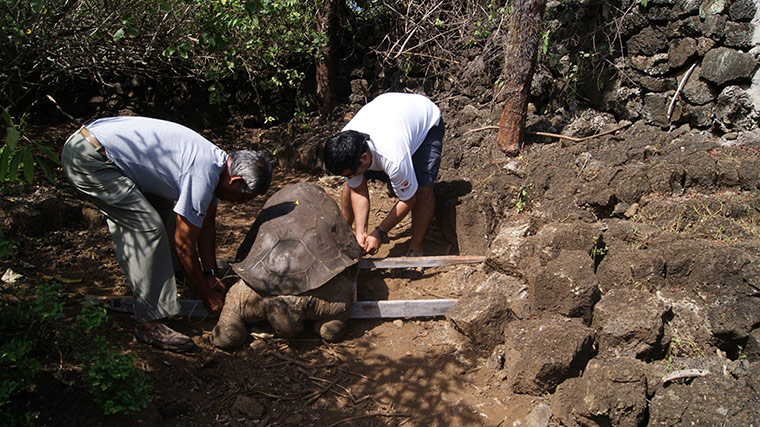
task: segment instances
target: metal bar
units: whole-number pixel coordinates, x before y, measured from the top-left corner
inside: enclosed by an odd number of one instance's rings
[[[473,263],[480,263],[486,260],[486,256],[470,256],[448,255],[446,256],[399,257],[377,258],[367,258],[360,260],[359,267],[365,269],[416,268],[419,267],[437,267]]]
[[[352,305],[349,317],[355,319],[405,318],[422,317],[435,317],[444,316],[457,300],[445,299],[431,299],[429,300],[399,300],[377,301],[355,301]],[[133,297],[114,297],[110,298],[100,297],[87,297],[101,302],[108,309],[120,312],[130,313],[134,311]],[[208,314],[200,300],[179,299],[180,311],[179,315],[185,317],[217,317]]]
[[[433,299],[429,300],[399,300],[377,301],[357,301],[352,304],[349,317],[354,319],[401,318],[428,317],[436,317],[443,316],[456,304],[456,300],[444,299]]]
[[[482,256],[449,255],[443,256],[402,257],[372,258],[365,258],[360,260],[359,265],[360,269],[383,269],[406,268],[429,267],[436,267],[456,265],[460,264],[479,263],[485,261],[486,257]],[[232,260],[226,259],[218,259],[218,266],[221,268],[226,268]]]

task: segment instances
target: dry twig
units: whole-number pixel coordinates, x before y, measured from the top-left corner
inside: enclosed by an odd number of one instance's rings
[[[328,427],[333,427],[345,423],[356,420],[378,416],[383,417],[410,417],[411,415],[407,413],[372,413],[356,416],[350,417],[339,421],[329,425]]]

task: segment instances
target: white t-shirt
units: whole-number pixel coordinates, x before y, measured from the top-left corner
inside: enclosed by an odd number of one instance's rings
[[[422,143],[430,129],[439,123],[441,116],[439,108],[430,100],[422,95],[402,93],[388,93],[380,95],[360,109],[351,121],[342,130],[353,130],[365,133],[371,136],[368,145],[373,158],[369,170],[384,171],[389,177],[396,194],[402,201],[410,199],[416,192],[418,186],[411,157]],[[352,188],[358,187],[362,181],[361,175],[347,180],[348,185]]]
[[[201,227],[208,207],[212,203],[217,203],[214,193],[227,159],[225,152],[197,133],[177,123],[144,117],[115,117],[101,119],[88,123],[86,127],[104,147],[108,158],[145,193],[154,194],[165,199],[176,201],[174,212],[182,216],[195,226]]]

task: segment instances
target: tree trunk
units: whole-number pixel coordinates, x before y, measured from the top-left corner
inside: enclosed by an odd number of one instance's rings
[[[317,106],[320,116],[325,117],[330,113],[337,103],[337,97],[335,91],[335,51],[338,41],[337,33],[339,25],[339,9],[341,4],[341,0],[321,0],[316,2],[316,21],[317,31],[326,35],[326,43],[320,50],[320,56],[316,61],[316,88]]]
[[[501,149],[511,156],[517,155],[524,141],[524,128],[531,82],[533,76],[542,27],[542,17],[545,7],[545,0],[517,0],[512,2],[512,11],[507,34],[505,38],[505,62],[503,75],[505,84],[501,92],[504,102],[500,120],[497,141]]]

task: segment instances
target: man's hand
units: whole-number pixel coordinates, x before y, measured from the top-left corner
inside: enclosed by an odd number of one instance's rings
[[[205,289],[199,289],[199,295],[207,311],[211,314],[216,314],[220,313],[224,305],[226,288],[222,282],[216,276],[210,276],[207,280]]]
[[[358,243],[360,247],[364,248],[368,236],[365,231],[357,230],[356,234],[355,235],[357,242]]]
[[[378,250],[382,244],[382,239],[376,231],[374,231],[366,237],[363,247],[365,253],[372,255],[376,254]]]

